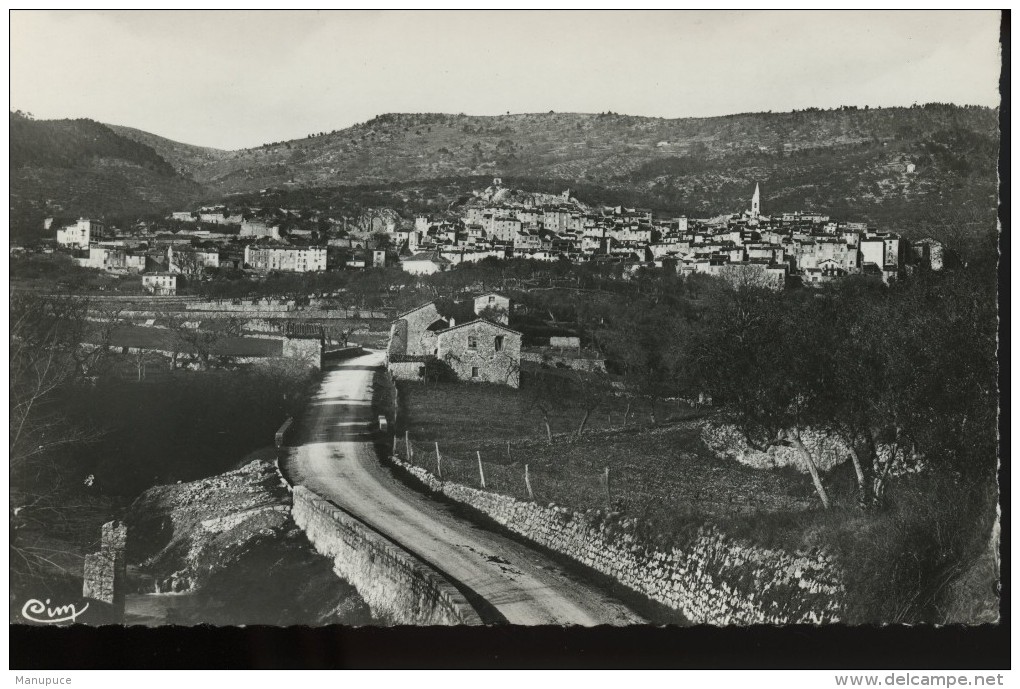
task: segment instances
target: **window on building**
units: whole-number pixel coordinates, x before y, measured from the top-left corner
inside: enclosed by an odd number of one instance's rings
[[[500,335],[501,336],[495,336],[494,341],[494,349],[497,353],[503,350],[504,342],[504,336]]]
[[[471,377],[474,378],[478,378],[479,376],[479,368],[477,367],[472,367],[471,372]]]
[[[477,349],[477,338],[474,336],[468,336],[468,349]]]
[[[495,302],[495,297],[493,296],[489,296],[488,299],[488,303],[492,304],[493,303]]]

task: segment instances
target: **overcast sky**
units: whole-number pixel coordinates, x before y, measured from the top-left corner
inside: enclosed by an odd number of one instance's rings
[[[82,117],[135,127],[180,141],[223,148],[239,148],[342,128],[387,112],[462,112],[475,115],[529,112],[614,112],[667,118],[852,105],[888,106],[934,101],[997,106],[999,12],[539,12],[213,12],[15,11],[11,12],[11,106],[44,118]]]

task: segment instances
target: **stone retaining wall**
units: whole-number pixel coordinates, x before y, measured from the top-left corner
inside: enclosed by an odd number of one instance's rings
[[[633,535],[633,521],[607,521],[596,515],[584,514],[552,505],[546,506],[439,480],[426,470],[393,458],[393,462],[432,490],[478,510],[510,530],[541,545],[564,554],[677,611],[696,624],[729,625],[819,623],[837,623],[844,615],[844,590],[833,562],[822,553],[796,554],[739,543],[710,527],[703,527],[690,545],[666,551],[640,545]]]
[[[292,517],[319,553],[334,560],[334,572],[354,586],[376,614],[396,624],[433,625],[483,624],[481,619],[464,597],[437,571],[351,515],[301,485],[293,487]]]
[[[194,309],[181,310],[177,309],[158,310],[144,309],[123,309],[117,314],[123,318],[157,318],[166,315],[167,311],[205,320],[238,317],[280,320],[321,320],[333,322],[351,322],[358,324],[367,322],[371,325],[377,323],[381,325],[387,322],[366,312],[362,314],[340,310],[318,310],[312,309],[281,311],[272,311],[252,307],[248,310],[237,311]]]
[[[420,372],[425,365],[425,363],[420,361],[411,361],[407,362],[388,362],[387,369],[393,380],[418,381],[422,379]]]
[[[580,357],[568,355],[562,355],[552,351],[521,351],[521,361],[527,361],[546,365],[553,368],[564,368],[574,370],[590,372],[606,372],[605,359],[589,357]]]

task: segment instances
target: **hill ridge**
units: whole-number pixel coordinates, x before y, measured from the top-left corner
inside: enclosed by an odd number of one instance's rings
[[[647,205],[700,216],[713,215],[743,207],[750,187],[761,182],[766,203],[773,209],[805,209],[865,220],[912,222],[918,215],[951,208],[994,213],[997,193],[998,109],[935,103],[912,107],[817,109],[673,119],[613,113],[521,113],[505,115],[474,115],[443,113],[385,113],[346,128],[230,151],[191,145],[115,124],[107,130],[126,141],[133,141],[173,169],[178,177],[196,181],[194,193],[208,200],[269,189],[391,188],[419,181],[433,184],[445,179],[462,185],[484,177],[512,179],[527,191],[559,191],[564,184],[580,191],[583,200]],[[164,194],[161,200],[171,204],[182,195]],[[18,187],[31,197],[31,182]]]

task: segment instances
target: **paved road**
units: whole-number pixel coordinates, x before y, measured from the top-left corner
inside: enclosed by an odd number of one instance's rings
[[[370,354],[327,367],[322,385],[295,433],[295,443],[284,460],[284,468],[291,480],[304,485],[352,513],[440,570],[464,593],[487,623],[582,625],[631,624],[644,621],[613,596],[570,573],[538,551],[458,517],[447,505],[434,501],[394,479],[379,462],[371,436],[375,417],[372,412],[373,374],[383,363],[382,354]]]

